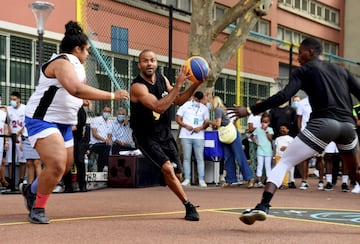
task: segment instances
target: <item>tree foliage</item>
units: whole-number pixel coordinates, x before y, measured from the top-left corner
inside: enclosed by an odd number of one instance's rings
[[[229,61],[231,57],[235,54],[237,49],[245,42],[248,35],[260,17],[266,15],[271,5],[272,0],[240,0],[235,3],[235,5],[226,10],[222,17],[215,19],[213,12],[215,5],[215,0],[197,0],[192,2],[192,12],[190,29],[188,54],[190,56],[195,55],[199,55],[203,57],[208,61],[210,68],[210,72],[205,86],[209,88],[213,87],[218,77],[222,70]],[[214,50],[214,42],[231,23],[235,23],[235,25],[231,32],[226,38],[222,46],[216,50]]]

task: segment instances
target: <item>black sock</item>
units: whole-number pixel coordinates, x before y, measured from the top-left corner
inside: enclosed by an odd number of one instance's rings
[[[186,200],[182,203],[185,205],[187,205],[191,203],[187,200]]]
[[[269,192],[265,191],[264,190],[263,195],[261,200],[261,204],[266,205],[266,206],[269,205],[270,202],[273,196],[273,194]]]

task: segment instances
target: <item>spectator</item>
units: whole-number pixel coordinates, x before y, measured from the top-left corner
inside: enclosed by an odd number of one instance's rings
[[[256,128],[261,127],[261,117],[262,113],[255,115],[251,114],[248,118],[247,120],[247,124],[248,128],[247,127],[246,133],[248,134],[249,150],[250,168],[252,172],[254,178],[256,177],[257,161],[257,145],[250,137],[250,135]],[[256,104],[261,102],[262,100],[257,98],[256,103]],[[253,188],[253,184],[250,183],[248,186],[249,188]]]
[[[86,125],[87,115],[84,106],[88,106],[91,111],[91,104],[88,100],[84,100],[84,104],[79,110],[77,114],[77,124],[73,126],[72,131],[74,143],[74,151],[73,149],[74,157],[74,161],[77,171],[77,179],[80,192],[87,192],[86,181],[86,171],[84,159],[88,146],[84,139],[84,129]],[[65,174],[63,178],[64,186],[64,193],[70,193],[74,192],[72,184],[72,174],[71,170],[66,174]]]
[[[26,159],[26,164],[28,176],[27,179],[28,184],[31,184],[34,180],[35,178],[39,176],[42,170],[42,167],[40,157],[36,150],[32,147],[28,138],[28,134],[26,128],[27,127],[24,127],[23,134],[21,137],[22,141],[24,158]]]
[[[16,134],[16,146],[15,159],[15,163],[19,163],[19,167],[20,171],[19,176],[19,184],[21,184],[25,178],[26,168],[26,160],[24,157],[23,152],[21,135],[24,133],[25,117],[25,110],[26,106],[20,103],[21,96],[19,92],[15,91],[10,94],[10,104],[7,108],[9,120],[10,134]],[[7,159],[6,159],[8,167],[9,178],[13,177],[12,176],[12,140],[9,140],[9,147],[7,153],[6,152]],[[12,179],[12,184],[15,184],[15,179]]]
[[[279,135],[280,137],[280,125],[287,124],[289,129],[288,135],[291,137],[295,137],[298,133],[297,118],[296,110],[292,107],[287,104],[289,103],[285,103],[275,108],[270,110],[270,126],[273,128],[274,132],[273,140],[275,140]]]
[[[265,186],[262,182],[263,168],[265,167],[266,178],[269,174],[271,170],[271,166],[273,154],[272,147],[272,137],[274,133],[273,129],[269,126],[270,120],[270,114],[266,112],[261,115],[261,127],[256,128],[252,134],[251,138],[257,145],[257,172],[256,170],[257,181],[254,186],[256,188],[260,188]]]
[[[254,178],[253,176],[242,147],[242,142],[240,134],[238,130],[236,130],[237,136],[235,140],[230,144],[224,144],[224,149],[225,167],[226,173],[225,182],[224,186],[230,186],[234,183],[237,183],[238,181],[236,174],[236,160],[239,166],[239,170],[242,175],[244,180],[248,182],[248,188],[251,188],[254,184]],[[214,96],[212,100],[212,108],[215,114],[215,120],[209,122],[213,129],[217,129],[221,126],[225,126],[231,123],[229,118],[226,113],[226,109],[220,97]]]
[[[112,155],[120,154],[119,153],[120,151],[133,150],[136,148],[132,139],[132,130],[130,127],[129,118],[128,118],[126,109],[122,107],[121,107],[117,109],[116,114],[116,118],[112,123]]]
[[[279,131],[281,135],[277,137],[274,142],[274,146],[275,150],[274,151],[274,157],[275,155],[274,161],[275,165],[279,162],[284,152],[288,146],[293,140],[293,139],[294,138],[289,135],[288,136],[289,131],[289,127],[288,124],[284,123],[285,124],[280,125]],[[295,183],[293,179],[294,179],[294,167],[291,167],[289,171],[286,174],[279,189],[281,189],[294,188]]]
[[[204,130],[208,127],[209,119],[209,111],[207,107],[201,102],[204,97],[203,92],[197,91],[194,95],[192,100],[185,103],[179,108],[176,114],[176,121],[179,125],[181,127],[179,136],[181,143],[183,151],[183,163],[185,180],[182,183],[183,186],[188,186],[192,183],[190,181],[191,169],[191,162],[192,150],[194,153],[197,165],[198,178],[200,187],[208,187],[204,179],[205,173],[204,150]]]
[[[9,185],[5,177],[6,150],[7,151],[8,150],[9,142],[10,139],[7,137],[0,137],[0,152],[1,156],[0,167],[0,182],[2,187],[8,187]],[[8,135],[9,131],[9,129],[7,119],[7,111],[5,106],[0,106],[0,135]],[[1,100],[0,98],[0,102],[1,104]]]
[[[90,151],[99,154],[97,165],[97,172],[103,171],[104,167],[108,165],[108,159],[111,147],[112,137],[111,121],[109,119],[111,116],[111,109],[109,105],[105,105],[102,110],[102,114],[96,117],[91,121],[90,126],[91,130],[90,145]]]

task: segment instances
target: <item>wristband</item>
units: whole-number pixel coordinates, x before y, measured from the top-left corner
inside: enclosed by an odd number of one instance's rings
[[[115,99],[115,95],[114,92],[111,92],[111,100],[114,100]]]
[[[249,115],[252,114],[250,107],[245,108],[247,109],[247,112]]]

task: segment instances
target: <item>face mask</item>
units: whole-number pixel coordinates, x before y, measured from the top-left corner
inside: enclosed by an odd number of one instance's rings
[[[195,108],[199,108],[200,107],[200,103],[196,101],[193,101],[193,105]]]
[[[125,118],[125,115],[117,115],[117,119],[120,123],[124,122]]]
[[[16,108],[17,104],[17,102],[13,100],[10,101],[10,106],[13,106],[11,107]]]
[[[106,119],[108,119],[110,117],[110,113],[106,112],[103,113],[103,118]]]
[[[209,110],[211,110],[212,106],[211,108],[211,103],[209,101],[206,105]]]
[[[0,101],[0,107],[2,104],[1,99]]]
[[[299,104],[299,102],[298,101],[294,101],[291,106],[296,109],[298,108]]]

